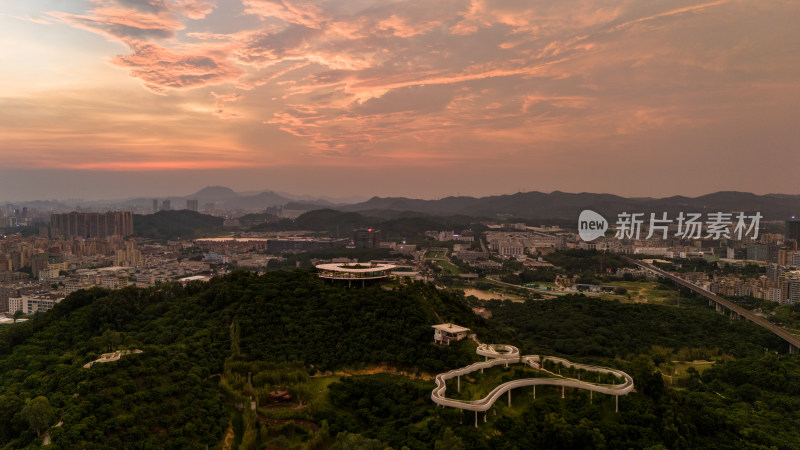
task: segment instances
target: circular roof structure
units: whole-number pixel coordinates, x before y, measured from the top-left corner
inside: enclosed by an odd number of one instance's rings
[[[397,265],[389,264],[361,264],[339,263],[330,263],[328,264],[321,264],[316,266],[317,269],[334,271],[348,273],[364,273],[389,270],[394,269]]]
[[[387,271],[394,269],[396,266],[392,264],[386,264],[368,263],[362,264],[340,263],[319,264],[315,267],[320,271],[319,276],[322,278],[333,279],[356,280],[363,280],[384,278],[388,276]]]

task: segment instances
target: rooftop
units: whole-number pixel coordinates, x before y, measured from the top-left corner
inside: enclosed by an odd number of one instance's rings
[[[471,329],[464,327],[460,326],[450,323],[444,323],[446,324],[433,325],[432,327],[439,330],[448,332],[453,333],[467,332]]]
[[[396,266],[392,264],[374,264],[370,263],[360,264],[336,263],[332,263],[330,264],[321,264],[316,266],[317,269],[336,272],[357,273],[364,273],[384,271],[394,269]]]

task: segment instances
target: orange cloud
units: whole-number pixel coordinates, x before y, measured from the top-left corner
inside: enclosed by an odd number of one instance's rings
[[[124,162],[73,163],[61,164],[59,166],[64,168],[76,170],[115,171],[147,171],[180,170],[215,169],[224,168],[252,167],[252,163],[246,162],[239,162],[221,161],[216,160],[200,161],[196,160],[188,161],[183,160],[179,161],[158,161]]]
[[[319,29],[327,19],[320,8],[312,4],[308,3],[292,2],[288,0],[243,0],[243,4],[245,8],[245,13],[256,15],[262,18],[275,18],[287,23],[296,24],[311,28]]]
[[[240,115],[233,113],[225,112],[224,109],[226,103],[235,102],[241,100],[244,96],[234,93],[221,95],[211,91],[211,95],[215,98],[215,107],[214,114],[218,117],[226,119],[230,119],[242,117]]]
[[[133,52],[131,55],[121,55],[112,59],[111,64],[130,69],[131,76],[140,78],[146,87],[155,93],[164,94],[170,89],[189,88],[210,85],[214,85],[238,79],[245,72],[231,62],[224,53],[208,47],[200,46],[183,51],[170,50],[156,44],[142,41],[131,41],[130,45]]]
[[[199,0],[181,0],[176,3],[175,9],[191,19],[199,20],[205,17],[213,11],[214,7],[213,3]]]
[[[774,59],[760,49],[776,47],[775,42],[793,42],[796,31],[761,39],[758,27],[722,40],[714,26],[750,25],[746,4],[724,0],[701,3],[566,0],[557,2],[463,0],[370,2],[320,2],[281,0],[240,0],[239,5],[253,28],[230,31],[230,23],[214,27],[214,4],[195,0],[97,0],[97,7],[84,14],[52,13],[62,21],[126,44],[131,52],[111,59],[112,64],[126,69],[155,94],[184,95],[188,89],[199,89],[194,103],[209,115],[208,95],[213,95],[215,117],[254,120],[292,142],[292,155],[326,155],[352,161],[364,157],[402,160],[402,154],[472,157],[480,145],[501,145],[508,154],[521,154],[567,141],[585,143],[618,139],[702,122],[705,109],[698,101],[716,88],[728,94],[751,85],[756,74],[768,73],[778,81],[796,68],[797,56],[790,48]],[[742,54],[760,55],[767,63],[741,65]],[[206,18],[202,26],[192,27],[188,19]],[[238,115],[225,109],[236,100]],[[711,14],[712,9],[725,8],[725,14]],[[223,95],[200,89],[211,86]],[[243,90],[248,90],[247,101],[240,101]],[[221,2],[218,9],[236,8]],[[659,24],[644,31],[644,23]]]

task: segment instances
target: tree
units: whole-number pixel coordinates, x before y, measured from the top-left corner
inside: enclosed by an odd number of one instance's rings
[[[13,316],[14,322],[12,323],[16,323],[16,321],[24,315],[23,311],[18,309],[18,310],[14,312]]]
[[[37,433],[40,437],[42,431],[48,427],[53,418],[53,411],[47,398],[42,395],[31,400],[27,401],[25,406],[21,412],[23,418]]]
[[[444,431],[441,439],[435,441],[435,450],[463,450],[466,448],[461,438],[455,435],[451,428],[447,427]]]
[[[346,449],[351,450],[383,450],[388,447],[380,441],[367,438],[359,434],[350,433],[346,431],[337,434],[336,443],[329,449],[334,450],[342,450]]]
[[[121,335],[119,332],[106,329],[100,338],[101,344],[103,345],[107,352],[113,351],[116,346],[121,342]]]

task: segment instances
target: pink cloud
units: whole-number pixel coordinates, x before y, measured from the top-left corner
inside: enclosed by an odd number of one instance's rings
[[[264,19],[274,18],[289,24],[296,24],[311,28],[320,29],[327,19],[321,8],[309,3],[294,2],[287,0],[242,0],[245,7],[245,13],[256,15]]]
[[[198,0],[181,0],[176,3],[175,9],[180,12],[188,18],[197,20],[202,19],[212,12],[214,8],[214,3]]]
[[[68,163],[60,163],[57,167],[80,170],[119,171],[117,172],[130,171],[149,171],[172,170],[213,169],[225,168],[248,167],[252,165],[247,162],[241,162],[221,161],[215,159],[211,160],[199,160],[157,161],[159,160],[137,162],[133,161],[127,162],[116,162]]]
[[[214,114],[218,117],[225,119],[232,119],[241,117],[240,115],[233,113],[226,112],[224,109],[226,103],[236,102],[244,98],[242,95],[236,93],[226,94],[218,94],[212,91],[211,94],[215,99],[215,107]]]
[[[133,53],[129,55],[121,55],[112,59],[111,64],[130,69],[131,76],[141,79],[146,87],[156,93],[163,94],[170,89],[188,88],[219,84],[237,79],[245,72],[231,62],[223,51],[219,51],[212,48],[200,46],[181,51],[170,50],[156,44],[142,41],[133,41],[129,44]]]
[[[143,13],[133,9],[124,9],[116,7],[100,7],[91,11],[92,15],[80,15],[57,12],[49,13],[54,17],[73,26],[103,35],[111,39],[118,40],[156,38],[166,38],[174,36],[176,30],[183,29],[183,24],[170,14],[166,13]]]
[[[664,2],[566,0],[558,2],[447,0],[431,3],[404,1],[366,3],[329,1],[241,0],[244,13],[262,20],[252,28],[224,34],[213,26],[214,6],[206,1],[97,0],[98,7],[83,15],[53,13],[64,21],[127,44],[132,54],[115,57],[111,63],[127,69],[154,93],[222,84],[218,91],[248,90],[248,101],[259,97],[272,99],[259,120],[304,142],[315,155],[354,156],[400,154],[403,148],[473,148],[480,143],[501,142],[521,153],[531,145],[543,145],[561,139],[599,139],[677,125],[681,109],[672,105],[672,95],[691,97],[697,93],[687,88],[713,70],[715,78],[741,70],[736,63],[740,53],[750,51],[751,43],[735,45],[697,39],[707,50],[688,49],[674,26],[680,20],[704,14],[711,24],[727,21],[707,13],[713,8],[736,7],[735,2],[720,0],[685,6]],[[216,117],[239,117],[225,108],[240,97],[235,93],[214,95]],[[182,42],[187,19],[206,18],[209,26],[190,30],[191,42]],[[644,23],[658,23],[658,36],[642,32]],[[713,33],[713,27],[704,26],[695,33]]]

